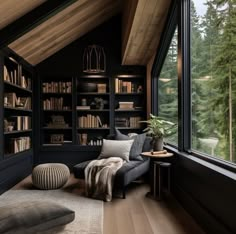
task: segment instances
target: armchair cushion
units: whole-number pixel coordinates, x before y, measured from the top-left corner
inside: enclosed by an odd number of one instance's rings
[[[115,129],[115,134],[116,132],[115,139],[118,140],[125,140],[134,139],[133,145],[132,145],[129,156],[130,160],[143,160],[143,159],[140,155],[142,152],[143,147],[145,139],[146,139],[146,133],[141,134],[130,137],[126,135],[121,133],[118,129]]]
[[[103,139],[103,143],[100,155],[99,155],[98,159],[108,158],[111,157],[117,157],[121,158],[127,162],[129,161],[129,157],[131,148],[133,144],[134,140],[129,138],[129,139],[124,141],[110,140]]]

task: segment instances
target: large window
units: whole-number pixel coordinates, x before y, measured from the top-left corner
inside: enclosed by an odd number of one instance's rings
[[[236,48],[236,9],[235,0],[227,0],[223,1],[211,0],[191,0],[191,69],[192,95],[192,149],[196,151],[218,157],[227,161],[236,162]]]
[[[177,30],[176,30],[173,37],[161,71],[158,81],[158,115],[166,120],[170,121],[177,124],[178,120],[178,85],[177,62]],[[174,129],[175,133],[172,135],[165,138],[165,142],[171,143],[177,145],[178,142],[177,125]]]

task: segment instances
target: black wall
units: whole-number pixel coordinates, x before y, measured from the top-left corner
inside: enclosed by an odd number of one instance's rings
[[[59,76],[76,77],[81,76],[83,68],[82,66],[84,49],[89,45],[96,44],[103,47],[106,55],[106,66],[107,68],[106,75],[112,77],[116,74],[124,72],[129,73],[145,73],[145,66],[121,66],[121,15],[118,15],[93,30],[61,50],[36,66],[36,70],[39,76],[37,90],[35,90],[37,97],[35,105],[37,108],[37,113],[39,113],[39,85],[40,85],[39,81],[41,76]],[[40,149],[39,144],[37,144],[35,152],[35,164],[45,162],[56,162],[54,161],[65,163],[69,166],[87,160],[92,159],[98,156],[100,150],[94,151],[82,151],[77,147],[71,147],[66,149],[56,150],[52,150]],[[39,119],[37,119],[35,128],[37,133],[36,140],[39,143],[39,134],[40,128],[39,123]]]
[[[236,174],[198,158],[188,155],[177,153],[177,157],[176,164],[173,171],[173,193],[183,206],[195,219],[204,229],[207,233],[218,234],[223,234],[236,233],[235,213],[236,207]]]

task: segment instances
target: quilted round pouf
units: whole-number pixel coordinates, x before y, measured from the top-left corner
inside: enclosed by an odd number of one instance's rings
[[[33,185],[38,188],[41,189],[47,190],[52,189],[57,189],[61,187],[66,183],[69,178],[70,174],[69,168],[66,165],[58,163],[49,163],[45,164],[41,164],[37,166],[33,169],[32,176]]]

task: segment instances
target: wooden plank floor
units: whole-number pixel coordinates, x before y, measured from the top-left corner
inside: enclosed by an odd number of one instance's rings
[[[149,186],[145,184],[132,184],[128,189],[126,199],[115,198],[110,202],[104,202],[104,234],[191,234],[202,234],[204,233],[192,218],[179,204],[173,197],[169,197],[162,201],[153,200],[145,196],[149,189]],[[67,190],[73,192],[75,191],[83,196],[84,186],[83,181],[75,179],[72,174],[67,184],[63,188]],[[29,176],[11,189],[34,189],[31,180],[31,176]]]

